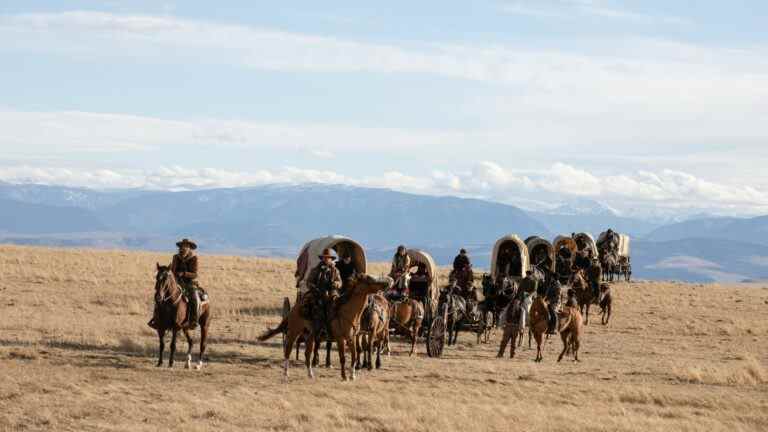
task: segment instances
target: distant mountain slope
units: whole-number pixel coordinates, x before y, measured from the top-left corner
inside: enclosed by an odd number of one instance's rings
[[[768,216],[763,216],[748,219],[732,218],[710,218],[690,220],[661,227],[648,234],[646,240],[657,241],[666,241],[690,238],[711,238],[733,240],[768,245]]]
[[[357,239],[372,248],[392,247],[399,243],[414,245],[449,246],[489,242],[508,232],[549,234],[545,227],[518,208],[480,200],[415,195],[379,189],[311,185],[307,186],[274,186],[245,189],[228,189],[154,194],[125,200],[98,213],[117,231],[185,234],[214,240],[230,247],[297,246],[310,238],[331,233],[343,233]]]
[[[32,204],[0,198],[0,232],[23,234],[38,234],[61,233],[91,232],[104,230],[105,226],[96,215],[89,211],[84,209],[37,204]]]

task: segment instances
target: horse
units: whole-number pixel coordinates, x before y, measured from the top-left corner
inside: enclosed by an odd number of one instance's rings
[[[381,366],[381,353],[383,346],[388,345],[389,335],[389,304],[385,297],[379,294],[369,296],[368,305],[363,313],[360,330],[358,333],[356,342],[358,347],[358,352],[363,352],[363,359],[362,364],[359,360],[360,356],[358,355],[357,369],[367,367],[369,371],[373,369],[372,354],[375,345],[376,353],[376,361],[375,366],[378,370]]]
[[[411,348],[409,354],[411,357],[415,352],[415,347],[425,314],[425,310],[423,305],[419,300],[408,298],[402,301],[394,302],[389,305],[389,326],[395,330],[404,333],[410,338],[411,344]],[[389,345],[387,339],[387,350],[389,350]]]
[[[544,338],[544,335],[547,331],[549,324],[549,314],[546,301],[540,296],[536,296],[533,301],[530,312],[530,328],[535,340],[537,344],[537,353],[535,361],[540,363],[543,359],[542,352],[542,346]]]
[[[582,318],[578,309],[574,307],[565,307],[563,311],[559,312],[560,321],[558,328],[563,344],[563,349],[559,356],[557,361],[560,362],[566,353],[570,351],[574,357],[574,361],[578,363],[578,352],[580,345],[580,339],[583,331]]]
[[[483,317],[476,317],[473,310],[470,309],[470,305],[467,299],[456,293],[459,289],[457,281],[453,281],[452,284],[442,291],[438,309],[447,308],[447,320],[446,325],[448,332],[447,345],[455,345],[457,341],[459,332],[464,325],[469,324],[477,324],[477,340],[480,344],[482,334],[486,332],[486,327]],[[491,313],[486,315],[492,317]],[[478,308],[477,312],[481,312]]]
[[[518,337],[522,338],[522,330],[525,326],[524,306],[520,300],[515,299],[506,309],[504,315],[505,327],[497,357],[502,359],[508,342],[510,345],[510,358],[514,358]]]
[[[156,266],[155,301],[158,310],[156,323],[159,340],[159,356],[156,366],[160,367],[163,363],[163,355],[165,347],[165,335],[168,330],[172,331],[168,368],[173,367],[176,348],[177,335],[179,330],[183,331],[188,343],[187,359],[185,365],[187,369],[191,368],[193,341],[190,333],[192,329],[187,321],[188,303],[175,277],[168,266],[161,266],[158,262]],[[202,368],[211,317],[211,309],[208,301],[201,303],[198,322],[201,330],[200,347],[198,362],[195,366],[198,370]]]
[[[603,325],[607,325],[610,319],[612,310],[612,297],[609,285],[605,284],[601,284],[600,288],[601,294],[599,305],[601,309],[601,322]]]
[[[339,354],[342,380],[347,381],[346,362],[345,350],[349,347],[351,356],[351,381],[356,378],[354,365],[357,361],[357,350],[355,337],[360,324],[360,319],[367,303],[367,296],[389,288],[394,284],[391,278],[376,279],[368,275],[360,274],[351,279],[347,291],[330,319],[329,326],[332,338],[336,343]],[[286,342],[284,348],[284,356],[283,379],[287,382],[291,351],[296,340],[305,330],[310,331],[310,337],[306,338],[305,364],[309,378],[314,378],[310,356],[313,352],[316,339],[312,321],[302,316],[302,304],[296,304],[276,329],[269,329],[258,337],[258,341],[265,341],[287,330]]]
[[[612,282],[619,273],[619,267],[618,263],[614,254],[610,253],[606,250],[600,252],[600,264],[602,268],[603,277],[603,281],[607,281]]]
[[[575,290],[577,299],[579,304],[580,311],[582,311],[584,315],[584,324],[588,326],[589,310],[590,306],[595,299],[592,289],[583,274],[583,270],[577,270],[572,276],[570,282],[571,286]]]

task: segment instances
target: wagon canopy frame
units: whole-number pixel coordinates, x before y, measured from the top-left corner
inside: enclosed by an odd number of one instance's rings
[[[440,292],[438,277],[438,268],[435,261],[431,255],[425,251],[418,249],[407,249],[407,254],[410,258],[412,266],[421,263],[425,264],[428,273],[431,280],[431,282],[428,288],[429,294],[432,304],[437,305],[439,300]]]
[[[629,257],[630,253],[630,239],[629,235],[620,233],[613,231],[619,238],[618,253],[620,257]],[[602,244],[605,240],[607,236],[607,231],[600,234],[597,241],[598,244]]]
[[[529,255],[529,261],[531,268],[535,265],[535,256],[538,250],[545,248],[550,261],[550,271],[555,271],[556,261],[556,254],[554,246],[550,242],[543,238],[538,236],[531,236],[526,239],[525,242]]]
[[[361,244],[348,237],[339,235],[331,235],[333,236],[322,237],[314,239],[306,243],[301,249],[297,258],[297,267],[295,275],[298,290],[302,294],[307,292],[307,278],[311,269],[315,267],[320,261],[319,256],[325,248],[334,249],[339,257],[349,254],[350,255],[358,273],[367,273],[367,261],[365,251]]]
[[[520,269],[514,269],[516,273],[519,273],[521,279],[529,268],[529,253],[526,245],[516,234],[509,234],[498,239],[494,245],[491,256],[491,276],[494,283],[497,283],[497,274],[500,269],[498,267],[498,261],[500,252],[507,246],[513,243],[517,248],[520,260]]]
[[[573,239],[578,243],[579,240],[583,241],[586,245],[586,249],[591,249],[594,256],[598,256],[598,252],[597,245],[594,238],[591,234],[584,232],[574,234]]]

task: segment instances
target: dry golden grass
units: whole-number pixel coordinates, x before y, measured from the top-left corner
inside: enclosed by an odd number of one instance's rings
[[[294,361],[289,385],[280,383],[280,340],[257,344],[255,336],[278,321],[283,296],[294,297],[292,261],[212,256],[202,257],[202,283],[210,290],[214,311],[209,361],[202,371],[185,370],[179,361],[175,369],[154,368],[157,338],[145,324],[150,313],[155,261],[168,262],[171,256],[146,253],[66,250],[1,246],[0,255],[0,430],[380,430],[578,430],[635,431],[664,430],[717,431],[768,430],[768,318],[768,287],[761,285],[697,285],[677,283],[636,283],[615,285],[614,318],[607,328],[595,323],[587,327],[579,363],[554,363],[561,344],[553,339],[546,346],[544,364],[533,364],[534,352],[523,348],[516,359],[495,360],[499,333],[490,345],[474,345],[474,337],[465,333],[441,360],[426,358],[423,342],[419,342],[419,357],[407,358],[404,344],[395,343],[396,354],[384,360],[383,370],[363,374],[356,383],[341,383],[337,369],[320,369],[317,381],[308,380],[301,365]],[[373,265],[373,274],[383,273],[384,265]]]

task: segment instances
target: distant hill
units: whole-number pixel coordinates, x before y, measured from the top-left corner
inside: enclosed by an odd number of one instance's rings
[[[0,198],[0,232],[23,234],[40,234],[90,232],[103,230],[105,226],[93,212],[85,209],[38,204],[33,204]]]
[[[653,241],[664,241],[679,240],[689,238],[708,238],[740,241],[768,245],[768,216],[763,216],[748,219],[734,218],[708,218],[698,219],[672,224],[658,228],[647,235],[645,239]]]
[[[307,239],[330,234],[345,234],[364,244],[372,261],[388,260],[397,244],[427,249],[441,265],[450,264],[458,249],[467,247],[477,268],[488,268],[492,245],[501,234],[516,233],[522,238],[536,234],[551,240],[556,234],[587,231],[596,235],[610,227],[632,236],[632,258],[635,277],[649,279],[679,279],[689,281],[768,279],[768,216],[754,219],[704,218],[660,227],[654,223],[623,216],[605,205],[587,200],[571,203],[552,210],[561,214],[524,211],[514,206],[473,199],[416,195],[380,189],[319,185],[278,185],[258,187],[175,192],[134,190],[100,191],[52,186],[0,184],[0,242],[22,244],[162,250],[172,250],[175,239],[185,236],[198,239],[202,253],[216,253],[292,257]]]

